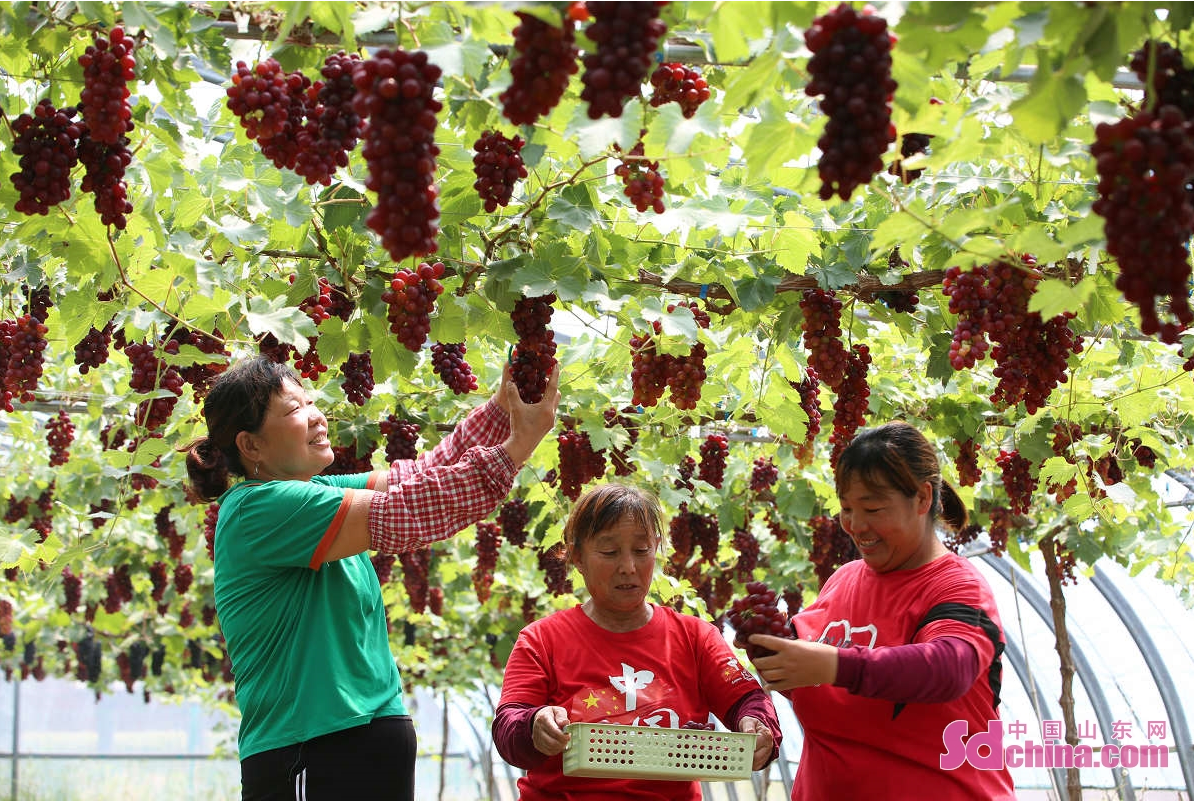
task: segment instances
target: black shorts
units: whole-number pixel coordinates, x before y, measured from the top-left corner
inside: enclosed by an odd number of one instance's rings
[[[255,754],[241,761],[242,801],[325,801],[383,799],[387,801],[414,801],[414,781],[416,750],[416,736],[410,716],[389,716],[374,719],[371,723],[321,736],[302,743]]]

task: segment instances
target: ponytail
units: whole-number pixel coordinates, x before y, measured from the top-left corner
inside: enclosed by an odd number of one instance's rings
[[[964,503],[953,486],[943,478],[940,481],[940,501],[941,521],[952,530],[956,532],[961,530],[966,524],[968,520],[968,511]]]
[[[202,437],[185,446],[187,471],[189,476],[188,495],[191,499],[206,502],[216,501],[229,488],[231,481],[228,461],[223,452],[207,437]]]

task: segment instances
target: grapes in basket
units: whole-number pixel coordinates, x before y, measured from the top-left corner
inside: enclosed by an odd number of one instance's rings
[[[748,657],[753,661],[759,657],[771,655],[774,651],[749,642],[748,638],[753,634],[766,634],[779,637],[791,637],[792,633],[788,625],[788,616],[777,607],[778,595],[763,582],[753,581],[746,584],[747,596],[735,599],[727,615],[728,620],[735,632],[734,644],[745,650]]]

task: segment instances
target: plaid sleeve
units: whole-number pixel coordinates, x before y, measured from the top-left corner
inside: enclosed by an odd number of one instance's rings
[[[501,443],[510,434],[509,415],[491,398],[475,409],[454,428],[452,432],[429,452],[422,453],[414,460],[396,460],[390,465],[389,484],[399,483],[410,477],[431,467],[449,465],[457,462],[466,451],[477,446],[492,446]]]
[[[502,448],[497,446],[477,446],[467,450],[454,464],[430,466],[395,483],[392,472],[390,485],[371,499],[368,522],[372,549],[385,553],[400,553],[414,550],[436,541],[444,539],[489,514],[510,491],[518,469]]]

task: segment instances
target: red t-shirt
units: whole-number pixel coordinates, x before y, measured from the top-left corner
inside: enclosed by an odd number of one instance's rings
[[[635,632],[612,633],[593,623],[579,605],[531,623],[520,635],[508,661],[499,704],[516,703],[560,706],[568,710],[570,722],[600,722],[657,727],[680,727],[690,721],[707,722],[711,713],[720,720],[739,698],[760,686],[730,649],[720,631],[703,619],[681,614],[668,607],[656,606],[651,620]],[[698,782],[570,777],[562,773],[562,756],[556,755],[531,768],[518,783],[521,801],[608,801],[612,799],[642,801],[699,801],[701,795]]]
[[[1015,799],[1009,770],[980,770],[966,763],[952,772],[940,769],[940,756],[946,751],[943,735],[949,722],[967,720],[969,733],[986,732],[990,721],[999,718],[994,702],[1001,678],[995,643],[1003,643],[1002,628],[990,586],[966,559],[951,553],[916,569],[877,573],[860,559],[843,565],[826,583],[816,601],[793,618],[797,633],[801,639],[876,648],[923,642],[942,636],[958,637],[972,644],[979,656],[980,674],[967,693],[952,702],[900,704],[851,694],[844,689],[828,685],[802,688],[787,693],[804,731],[804,743],[792,795],[794,801],[821,801],[825,799],[932,799],[936,801],[973,801],[977,799]]]

